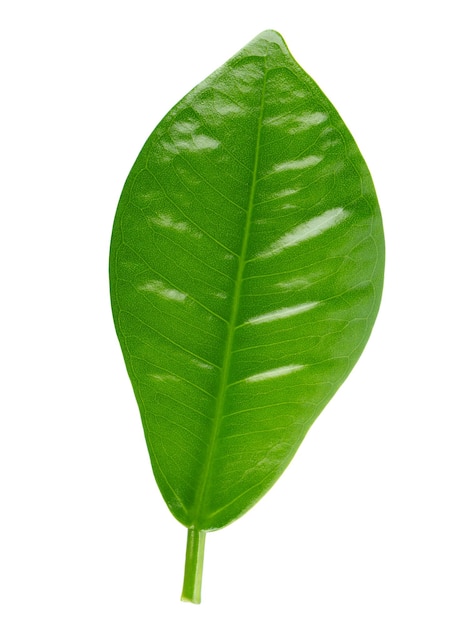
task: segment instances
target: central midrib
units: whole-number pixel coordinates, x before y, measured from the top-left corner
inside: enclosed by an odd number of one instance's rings
[[[242,286],[243,275],[246,261],[256,186],[259,161],[259,155],[264,108],[267,71],[264,66],[264,72],[256,138],[254,162],[251,178],[251,183],[241,252],[239,258],[233,298],[233,303],[228,328],[225,346],[223,364],[214,415],[213,426],[208,448],[207,456],[199,484],[193,508],[193,527],[201,530],[207,530],[200,527],[199,523],[203,517],[205,503],[204,499],[211,477],[211,471],[222,418],[228,384],[235,333],[237,322]],[[263,60],[266,61],[266,55]]]

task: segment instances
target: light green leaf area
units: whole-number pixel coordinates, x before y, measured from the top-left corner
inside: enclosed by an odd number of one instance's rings
[[[367,341],[377,313],[382,289],[384,249],[381,218],[370,174],[354,140],[330,102],[292,57],[278,32],[265,31],[186,96],[166,116],[148,139],[125,184],[114,224],[110,263],[112,304],[117,332],[139,406],[155,478],[171,511],[182,524],[198,531],[217,529],[239,517],[265,494],[290,462],[306,432],[354,366]]]

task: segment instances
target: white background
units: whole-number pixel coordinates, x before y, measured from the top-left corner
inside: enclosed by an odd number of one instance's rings
[[[0,622],[6,626],[107,626],[277,624],[320,626],[466,625],[466,414],[464,402],[465,172],[464,22],[458,1],[242,1],[65,1],[10,2],[0,15],[1,77],[1,351],[3,364],[1,404]],[[202,606],[180,603],[186,531],[169,514],[153,480],[137,410],[112,325],[107,286],[108,247],[114,213],[124,180],[145,139],[162,117],[181,97],[263,29],[279,29],[295,57],[331,99],[355,137],[373,175],[384,216],[387,244],[386,286],[380,315],[367,349],[347,382],[317,421],[289,469],[273,489],[252,511],[229,527],[207,537]]]

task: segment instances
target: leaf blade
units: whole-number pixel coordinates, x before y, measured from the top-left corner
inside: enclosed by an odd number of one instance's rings
[[[110,261],[113,308],[117,330],[141,412],[156,481],[174,515],[187,526],[207,531],[230,523],[256,502],[283,472],[311,424],[351,370],[368,338],[380,300],[383,270],[383,237],[377,201],[369,173],[352,137],[326,97],[291,57],[280,35],[267,30],[183,99],[160,123],[142,150],[125,185],[115,221]]]

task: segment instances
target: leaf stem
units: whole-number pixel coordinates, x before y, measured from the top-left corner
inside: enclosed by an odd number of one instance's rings
[[[188,531],[185,566],[184,579],[181,600],[196,604],[200,604],[201,600],[201,592],[204,552],[206,532],[189,527]]]

